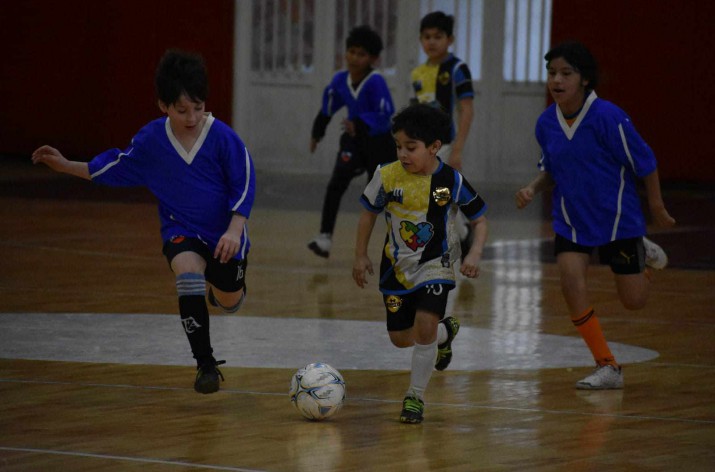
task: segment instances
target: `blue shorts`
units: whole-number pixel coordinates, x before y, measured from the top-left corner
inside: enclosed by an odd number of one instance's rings
[[[219,259],[214,258],[207,244],[198,238],[194,238],[181,236],[175,236],[164,244],[163,249],[163,253],[170,265],[174,257],[183,252],[192,252],[196,253],[206,261],[206,268],[204,274],[207,281],[219,290],[226,292],[236,292],[245,287],[245,277],[247,265],[247,259],[240,260],[233,258],[225,264],[220,263]]]
[[[402,295],[393,295],[383,294],[383,300],[385,305],[387,318],[387,331],[400,331],[411,328],[414,324],[414,321],[417,310],[425,311],[433,313],[441,319],[444,318],[447,302],[448,292],[455,286],[442,284],[430,284],[424,286],[413,292]]]

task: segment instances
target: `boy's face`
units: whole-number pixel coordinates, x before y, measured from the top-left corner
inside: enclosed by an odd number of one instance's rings
[[[588,84],[587,80],[583,79],[581,73],[577,70],[562,57],[558,57],[551,60],[547,65],[547,86],[554,100],[560,107],[562,111],[580,108],[584,98],[585,88]]]
[[[394,134],[397,151],[397,156],[404,169],[411,173],[419,175],[431,175],[437,168],[439,163],[436,157],[442,143],[438,140],[428,146],[424,142],[408,136],[401,129]]]
[[[453,42],[454,38],[453,36],[449,36],[443,31],[437,28],[426,28],[420,32],[420,42],[425,53],[431,61],[440,62],[448,55],[448,51]]]
[[[171,125],[173,130],[178,133],[195,131],[205,117],[205,102],[195,102],[191,100],[183,93],[175,103],[167,105],[160,101],[159,104],[161,111],[169,116]]]
[[[377,59],[377,57],[370,55],[363,47],[353,46],[348,48],[345,55],[348,71],[352,74],[360,75],[361,74],[365,74],[372,66]]]

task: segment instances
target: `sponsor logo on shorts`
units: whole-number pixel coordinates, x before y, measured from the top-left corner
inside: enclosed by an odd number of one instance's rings
[[[396,313],[400,309],[402,305],[402,301],[401,297],[395,295],[391,295],[387,297],[385,302],[386,308],[392,313]]]
[[[175,235],[170,238],[170,242],[175,244],[179,244],[183,242],[185,240],[185,236],[181,235]]]

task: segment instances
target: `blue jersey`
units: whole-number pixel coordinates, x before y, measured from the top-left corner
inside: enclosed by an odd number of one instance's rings
[[[486,204],[457,170],[441,162],[437,170],[431,175],[417,175],[406,171],[399,161],[379,167],[361,197],[361,202],[367,210],[376,213],[384,211],[387,224],[387,233],[380,270],[380,289],[382,293],[399,295],[412,292],[428,284],[456,285],[449,244],[450,238],[448,220],[451,206],[456,204],[471,221],[486,213]]]
[[[126,150],[112,149],[98,155],[89,162],[89,170],[92,181],[111,186],[146,186],[157,198],[161,228],[161,235],[164,243],[175,236],[197,237],[204,241],[213,252],[221,236],[226,232],[234,212],[249,218],[255,194],[255,176],[252,160],[244,144],[231,128],[209,114],[200,135],[191,151],[187,152],[176,139],[171,129],[168,117],[157,119],[144,126],[133,138],[130,146]],[[235,259],[245,259],[250,245],[246,226],[244,227],[240,250]]]
[[[367,127],[368,135],[373,136],[391,133],[391,117],[394,112],[394,105],[387,84],[380,73],[373,69],[354,89],[351,82],[349,71],[343,71],[337,72],[328,86],[324,90],[321,110],[321,114],[327,117],[331,117],[343,107],[347,107],[347,119],[352,121],[361,120]]]
[[[536,127],[536,137],[542,151],[539,167],[551,175],[556,184],[553,193],[553,226],[556,233],[573,242],[587,246],[599,246],[615,240],[637,237],[646,234],[646,227],[636,187],[636,179],[646,176],[656,170],[656,161],[653,152],[638,134],[626,113],[612,103],[598,98],[595,92],[591,92],[575,122],[569,127],[556,103],[546,109],[538,119]]]

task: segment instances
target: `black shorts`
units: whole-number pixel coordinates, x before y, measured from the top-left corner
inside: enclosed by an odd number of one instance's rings
[[[440,319],[444,318],[447,302],[448,292],[455,286],[442,284],[429,284],[413,292],[403,295],[389,295],[383,294],[383,300],[385,305],[387,317],[387,331],[399,331],[408,329],[414,325],[414,321],[417,310],[432,312],[439,316]]]
[[[176,236],[165,243],[163,247],[163,253],[170,265],[174,257],[183,252],[193,252],[199,254],[206,262],[206,267],[204,275],[207,281],[219,290],[226,292],[236,292],[245,287],[245,277],[247,265],[247,259],[240,260],[232,258],[229,262],[222,264],[218,259],[214,258],[208,246],[201,239],[181,236]]]
[[[591,255],[595,249],[598,249],[599,263],[610,265],[612,272],[616,274],[625,275],[642,273],[645,268],[645,250],[642,237],[617,240],[601,246],[585,246],[574,243],[559,235],[556,235],[554,248],[556,257],[559,253],[566,252],[576,252]]]

